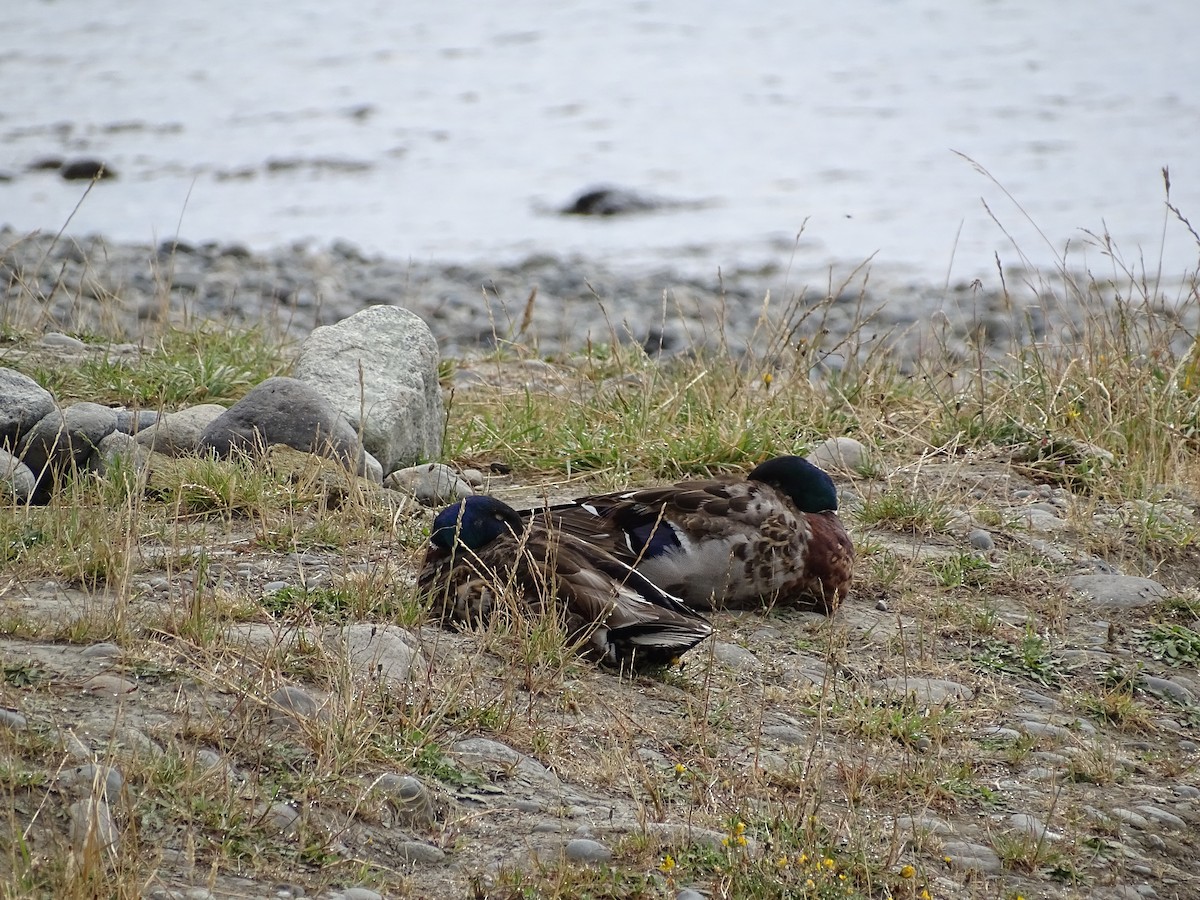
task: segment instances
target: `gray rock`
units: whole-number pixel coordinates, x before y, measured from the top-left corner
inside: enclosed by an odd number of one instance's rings
[[[4,727],[14,731],[20,731],[27,728],[27,720],[21,713],[11,710],[0,708],[0,727]]]
[[[269,829],[284,834],[295,834],[298,829],[300,815],[298,811],[286,803],[276,802],[262,810],[260,814],[265,826]]]
[[[409,493],[425,506],[438,507],[444,506],[473,494],[474,490],[467,482],[457,476],[451,468],[437,463],[426,463],[393,472],[384,479],[385,487]]]
[[[790,725],[767,725],[762,728],[761,732],[764,739],[781,746],[803,746],[811,743],[811,737],[800,729]]]
[[[1182,705],[1191,705],[1196,703],[1196,695],[1186,687],[1171,680],[1147,675],[1142,677],[1141,684],[1146,691],[1162,699],[1168,699]]]
[[[424,657],[415,649],[418,644],[416,638],[398,626],[355,623],[342,628],[332,627],[324,632],[325,644],[334,646],[345,655],[353,671],[363,680],[380,680],[392,688],[403,689],[408,685],[414,667],[420,668],[425,665]]]
[[[11,450],[18,446],[21,437],[30,431],[36,423],[54,411],[54,397],[31,378],[11,368],[0,367],[0,449]]]
[[[284,686],[273,691],[266,699],[269,706],[271,721],[287,723],[309,719],[323,718],[327,714],[323,707],[306,691],[301,688],[293,686]]]
[[[69,837],[73,850],[80,856],[105,850],[118,844],[119,836],[115,822],[108,805],[104,800],[89,797],[72,803],[69,808]]]
[[[1025,814],[1013,814],[1008,817],[1008,824],[1015,831],[1036,841],[1046,840],[1051,841],[1057,841],[1062,839],[1062,835],[1050,831],[1045,823],[1036,817]]]
[[[104,800],[110,804],[121,801],[125,783],[121,772],[118,768],[97,764],[88,764],[79,766],[66,768],[57,776],[60,785],[78,795],[94,796]]]
[[[445,852],[435,846],[420,841],[404,841],[396,846],[396,851],[399,856],[410,862],[428,865],[442,863],[445,859]]]
[[[159,412],[152,410],[140,410],[136,411],[126,410],[118,410],[116,430],[120,433],[134,435],[155,425],[160,417]]]
[[[370,889],[361,887],[351,887],[342,890],[337,896],[342,900],[384,900],[382,895]]]
[[[371,780],[368,786],[385,796],[390,802],[403,826],[426,828],[434,824],[437,818],[436,806],[430,791],[420,779],[414,776],[388,773]]]
[[[355,432],[361,431],[364,447],[378,459],[386,473],[440,456],[445,415],[438,377],[439,352],[437,342],[423,319],[401,307],[378,305],[366,308],[333,325],[316,328],[303,343],[293,369],[295,377],[311,385],[350,421]]]
[[[971,530],[967,536],[968,542],[973,549],[986,552],[992,550],[995,546],[994,541],[990,533],[983,529],[977,528]]]
[[[149,450],[174,457],[194,454],[198,449],[201,436],[207,426],[226,411],[225,407],[215,404],[201,404],[175,412],[163,415],[150,427],[138,431],[136,438],[139,444]]]
[[[1070,741],[1074,735],[1072,731],[1067,728],[1049,723],[1032,720],[1025,720],[1020,722],[1018,727],[1028,734],[1040,737],[1045,737],[1060,741]]]
[[[955,681],[917,676],[896,676],[878,680],[871,685],[873,689],[889,695],[912,696],[920,703],[936,706],[952,700],[969,699],[974,696],[974,690]]]
[[[824,441],[812,449],[807,457],[810,462],[822,469],[852,473],[864,472],[870,464],[868,451],[862,443],[850,437],[834,437]]]
[[[578,862],[597,863],[606,862],[612,859],[612,851],[604,845],[594,840],[583,838],[577,838],[567,842],[564,848],[564,855],[567,859]]]
[[[985,874],[999,874],[1002,870],[1002,862],[993,849],[985,845],[959,841],[951,841],[943,844],[943,853],[952,868],[963,870],[972,870],[981,872]]]
[[[110,642],[101,642],[89,646],[83,650],[80,654],[84,659],[100,659],[105,660],[117,658],[122,655],[122,650],[117,644]]]
[[[49,482],[54,483],[74,471],[87,469],[89,461],[101,440],[116,429],[116,414],[112,409],[93,403],[84,402],[71,405],[64,410],[54,410],[36,423],[20,442],[19,456],[39,480],[39,491]]]
[[[742,670],[749,670],[761,668],[761,661],[751,651],[736,644],[718,641],[712,644],[714,658],[732,668]]]
[[[375,484],[379,485],[383,483],[384,471],[381,463],[370,453],[364,452],[363,457],[363,477]]]
[[[37,480],[33,472],[19,459],[4,449],[0,449],[0,499],[9,498],[19,503],[26,503],[32,496],[36,488]]]
[[[45,348],[74,352],[81,352],[86,350],[87,345],[81,340],[59,332],[48,332],[39,339],[38,345]]]
[[[274,377],[262,382],[209,424],[201,435],[199,445],[201,451],[211,451],[223,459],[240,452],[257,457],[273,444],[281,444],[303,452],[311,452],[339,460],[359,474],[363,472],[362,450],[354,431],[343,417],[311,386],[294,378]]]
[[[916,836],[932,834],[948,834],[952,832],[952,827],[947,821],[928,814],[917,816],[902,815],[897,818],[896,823],[897,829],[902,833],[910,833]]]
[[[1183,831],[1189,829],[1186,821],[1171,812],[1150,804],[1141,804],[1136,807],[1137,812],[1143,814],[1146,818],[1172,829]]]
[[[675,895],[675,900],[709,900],[708,895],[692,888],[683,888]]]
[[[526,780],[558,783],[558,778],[537,761],[500,742],[484,738],[469,738],[457,742],[450,747],[450,752],[463,764],[477,769],[498,771],[504,774],[512,773]]]
[[[132,473],[144,471],[149,458],[149,451],[138,443],[134,436],[119,431],[115,431],[101,440],[97,446],[94,466],[97,473],[104,477],[115,469]]]
[[[1070,587],[1090,599],[1092,607],[1099,610],[1136,608],[1150,605],[1166,596],[1168,592],[1159,582],[1144,577],[1097,574],[1086,574],[1072,577],[1069,581]]]

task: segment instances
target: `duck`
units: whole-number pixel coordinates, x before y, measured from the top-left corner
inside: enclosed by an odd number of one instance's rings
[[[664,487],[652,487],[581,497],[571,502],[527,511],[530,520],[603,548],[694,609],[797,607],[832,613],[851,589],[855,556],[854,546],[839,516],[837,488],[828,473],[801,456],[783,455],[762,462],[746,475],[684,481]]]
[[[483,625],[511,598],[517,598],[536,615],[561,615],[571,640],[577,642],[583,654],[607,665],[637,668],[670,664],[714,632],[708,621],[625,562],[594,544],[530,520],[500,499],[487,495],[472,495],[438,512],[433,522],[430,539],[418,578],[418,588],[430,601],[435,616],[450,627]]]

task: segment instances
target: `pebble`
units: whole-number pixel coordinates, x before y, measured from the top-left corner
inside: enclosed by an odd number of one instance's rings
[[[1046,737],[1061,741],[1070,741],[1074,735],[1069,729],[1059,726],[1043,722],[1030,720],[1021,721],[1018,727],[1028,734],[1040,737]]]
[[[995,544],[994,540],[989,532],[983,529],[976,528],[971,530],[967,536],[968,543],[973,549],[984,552],[989,551],[995,548]]]
[[[845,437],[833,437],[822,442],[812,449],[807,457],[810,462],[823,469],[848,473],[862,473],[868,469],[870,458],[866,447],[856,439]]]
[[[80,654],[83,658],[90,659],[111,659],[120,657],[122,653],[121,648],[115,644],[110,642],[103,642],[87,646]]]
[[[385,795],[392,804],[402,823],[408,826],[428,827],[436,821],[436,810],[432,795],[423,782],[415,776],[386,773],[370,781],[368,786]]]
[[[96,764],[88,764],[80,766],[67,768],[60,773],[58,779],[59,784],[77,794],[85,794],[97,796],[111,803],[121,799],[125,784],[121,771],[114,767]]]
[[[327,716],[322,706],[304,689],[293,686],[284,686],[272,692],[266,699],[270,712],[272,722],[285,723],[307,719],[323,718]]]
[[[993,849],[985,845],[959,841],[951,841],[943,844],[943,853],[952,867],[963,870],[974,870],[986,874],[999,874],[1003,868],[1002,862]]]
[[[287,803],[277,802],[272,804],[260,813],[267,827],[281,833],[291,835],[297,833],[300,816],[299,812]]]
[[[349,887],[331,896],[330,900],[384,900],[384,897],[376,891],[362,887]]]
[[[446,857],[445,852],[436,846],[417,841],[407,841],[399,843],[396,847],[396,854],[410,862],[428,865],[442,863]]]
[[[377,681],[391,688],[405,689],[414,669],[424,668],[425,662],[422,656],[415,648],[419,643],[413,635],[398,626],[389,624],[354,623],[342,628],[332,627],[323,633],[325,644],[334,648],[347,660],[352,671],[361,679],[373,682]]]
[[[27,728],[27,719],[20,713],[12,710],[4,709],[0,709],[0,725],[14,731],[20,731]]]
[[[440,507],[448,505],[473,494],[474,490],[470,484],[461,478],[450,467],[437,463],[428,463],[397,470],[388,475],[383,482],[385,487],[411,494],[422,504],[429,507]]]
[[[708,895],[692,888],[683,888],[675,895],[675,900],[710,900]]]
[[[1142,686],[1150,693],[1162,699],[1168,699],[1184,706],[1194,705],[1196,701],[1196,696],[1192,691],[1173,680],[1144,674],[1141,681]]]
[[[118,696],[130,694],[138,690],[136,683],[116,675],[101,674],[92,677],[83,684],[82,689],[84,693],[100,696]]]
[[[1052,832],[1045,823],[1036,817],[1026,814],[1013,814],[1008,817],[1008,823],[1012,829],[1037,841],[1058,841],[1062,839],[1062,835]]]
[[[738,645],[714,640],[712,647],[713,656],[720,662],[732,668],[746,671],[761,668],[761,662],[751,651]]]
[[[119,842],[119,834],[107,802],[103,800],[88,797],[70,804],[68,811],[70,823],[69,834],[71,845],[77,854],[85,855],[91,850],[102,850],[116,846]]]
[[[877,680],[872,685],[873,689],[887,695],[906,697],[915,697],[918,702],[932,706],[937,706],[953,700],[969,699],[974,696],[974,690],[960,683],[951,680],[914,676],[898,676]]]
[[[1151,605],[1167,595],[1167,590],[1158,582],[1144,577],[1098,574],[1077,575],[1068,580],[1072,589],[1082,594],[1090,600],[1092,607],[1098,610],[1129,609]]]
[[[594,840],[583,838],[577,838],[567,842],[563,852],[566,858],[573,861],[592,863],[606,862],[612,859],[612,851],[604,845]]]

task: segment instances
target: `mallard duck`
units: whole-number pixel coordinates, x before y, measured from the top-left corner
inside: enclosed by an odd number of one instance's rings
[[[530,521],[498,498],[477,494],[444,509],[435,517],[430,542],[417,583],[443,622],[473,624],[485,622],[506,597],[518,596],[535,614],[562,614],[568,634],[590,655],[608,664],[664,664],[690,649],[712,633],[710,623],[628,565],[597,546]]]
[[[665,487],[633,490],[579,498],[572,503],[528,511],[531,519],[601,547],[633,566],[666,591],[681,597],[692,609],[793,605],[832,611],[850,591],[854,556],[853,544],[837,514],[837,489],[828,474],[800,456],[780,456],[761,463],[744,478],[730,477],[686,481]]]

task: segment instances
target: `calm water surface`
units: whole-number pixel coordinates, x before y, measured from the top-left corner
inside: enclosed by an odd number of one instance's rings
[[[1029,0],[731,4],[706,0],[515,0],[507,4],[210,0],[202,4],[21,0],[7,5],[0,41],[0,172],[0,224],[57,231],[73,212],[86,186],[25,168],[39,156],[99,157],[121,176],[96,186],[76,211],[69,230],[129,239],[240,240],[254,247],[345,239],[371,251],[419,261],[511,260],[533,253],[582,253],[615,264],[670,265],[701,270],[773,263],[811,270],[875,256],[877,266],[931,279],[970,277],[1022,257],[1042,266],[1070,242],[1076,263],[1104,268],[1083,230],[1109,230],[1125,254],[1179,274],[1198,260],[1196,241],[1165,216],[1161,168],[1171,166],[1173,202],[1200,224],[1200,3],[1112,0]],[[709,201],[696,209],[602,220],[558,217],[548,212],[594,183],[613,183],[665,197]],[[955,151],[986,167],[1026,214],[993,182]]]

